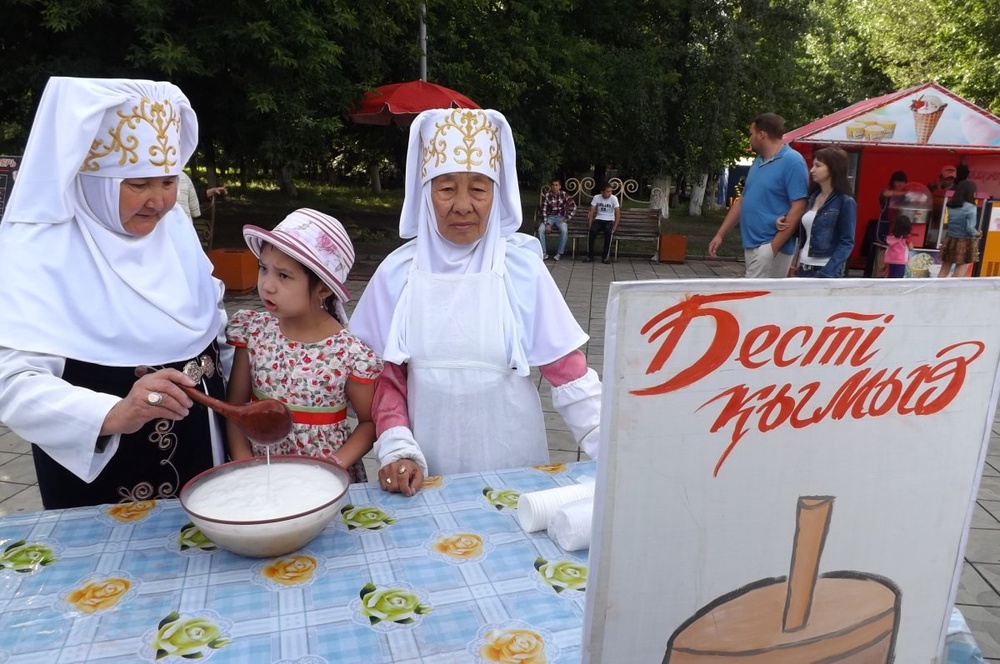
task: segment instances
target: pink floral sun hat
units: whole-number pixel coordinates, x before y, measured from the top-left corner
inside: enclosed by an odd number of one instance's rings
[[[346,230],[337,219],[312,209],[302,208],[291,213],[271,231],[254,225],[246,225],[243,229],[244,238],[251,251],[259,258],[265,242],[295,259],[314,272],[334,293],[340,302],[348,302],[352,297],[344,285],[355,260],[355,252]]]

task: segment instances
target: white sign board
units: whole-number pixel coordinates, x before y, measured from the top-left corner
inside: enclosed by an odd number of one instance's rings
[[[612,284],[607,315],[601,448],[583,644],[585,661],[606,663],[805,662],[935,662],[941,652],[996,402],[1000,336],[1000,279],[848,280],[633,281]]]

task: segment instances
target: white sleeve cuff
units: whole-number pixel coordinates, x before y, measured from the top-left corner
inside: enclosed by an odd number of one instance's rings
[[[380,468],[402,459],[411,459],[419,465],[425,477],[429,474],[426,461],[409,428],[401,426],[396,426],[383,431],[374,444],[374,449]]]
[[[588,368],[587,372],[577,379],[552,389],[552,399],[553,405],[563,418],[575,440],[584,452],[596,460],[599,447],[599,432],[602,392],[602,385],[595,370]]]

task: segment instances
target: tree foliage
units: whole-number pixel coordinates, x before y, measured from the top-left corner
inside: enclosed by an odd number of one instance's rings
[[[234,0],[7,0],[0,36],[0,149],[17,152],[23,144],[38,95],[49,75],[118,76],[174,80],[187,93],[200,116],[202,161],[289,176],[292,171],[360,173],[381,154],[399,163],[406,132],[356,127],[345,120],[348,109],[375,85],[418,78],[418,32],[420,5],[427,4],[429,80],[464,92],[482,105],[504,111],[516,133],[521,180],[532,183],[607,166],[633,177],[711,172],[746,152],[745,127],[760,111],[777,111],[793,127],[862,99],[934,79],[989,109],[1000,110],[1000,86],[994,81],[1000,60],[1000,36],[989,21],[1000,9],[1000,0],[566,0]]]

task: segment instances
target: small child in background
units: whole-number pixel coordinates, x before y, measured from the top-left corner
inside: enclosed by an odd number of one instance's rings
[[[896,215],[892,229],[886,240],[887,248],[884,253],[883,261],[887,269],[886,277],[891,278],[903,278],[909,258],[911,227],[911,220],[905,215]]]
[[[292,211],[272,232],[249,224],[242,229],[247,244],[259,261],[257,290],[267,312],[242,310],[233,315],[227,327],[227,338],[236,351],[228,389],[228,401],[239,405],[255,398],[275,398],[285,403],[292,412],[294,424],[289,437],[271,447],[271,453],[304,455],[329,459],[346,469],[355,483],[367,481],[361,458],[373,447],[376,437],[370,411],[375,379],[382,371],[382,360],[345,328],[347,319],[343,304],[351,298],[344,285],[354,260],[354,248],[342,224],[332,217],[310,209]],[[230,458],[237,460],[264,453],[231,423],[228,428]],[[348,401],[357,416],[358,426],[351,433],[347,418]]]

